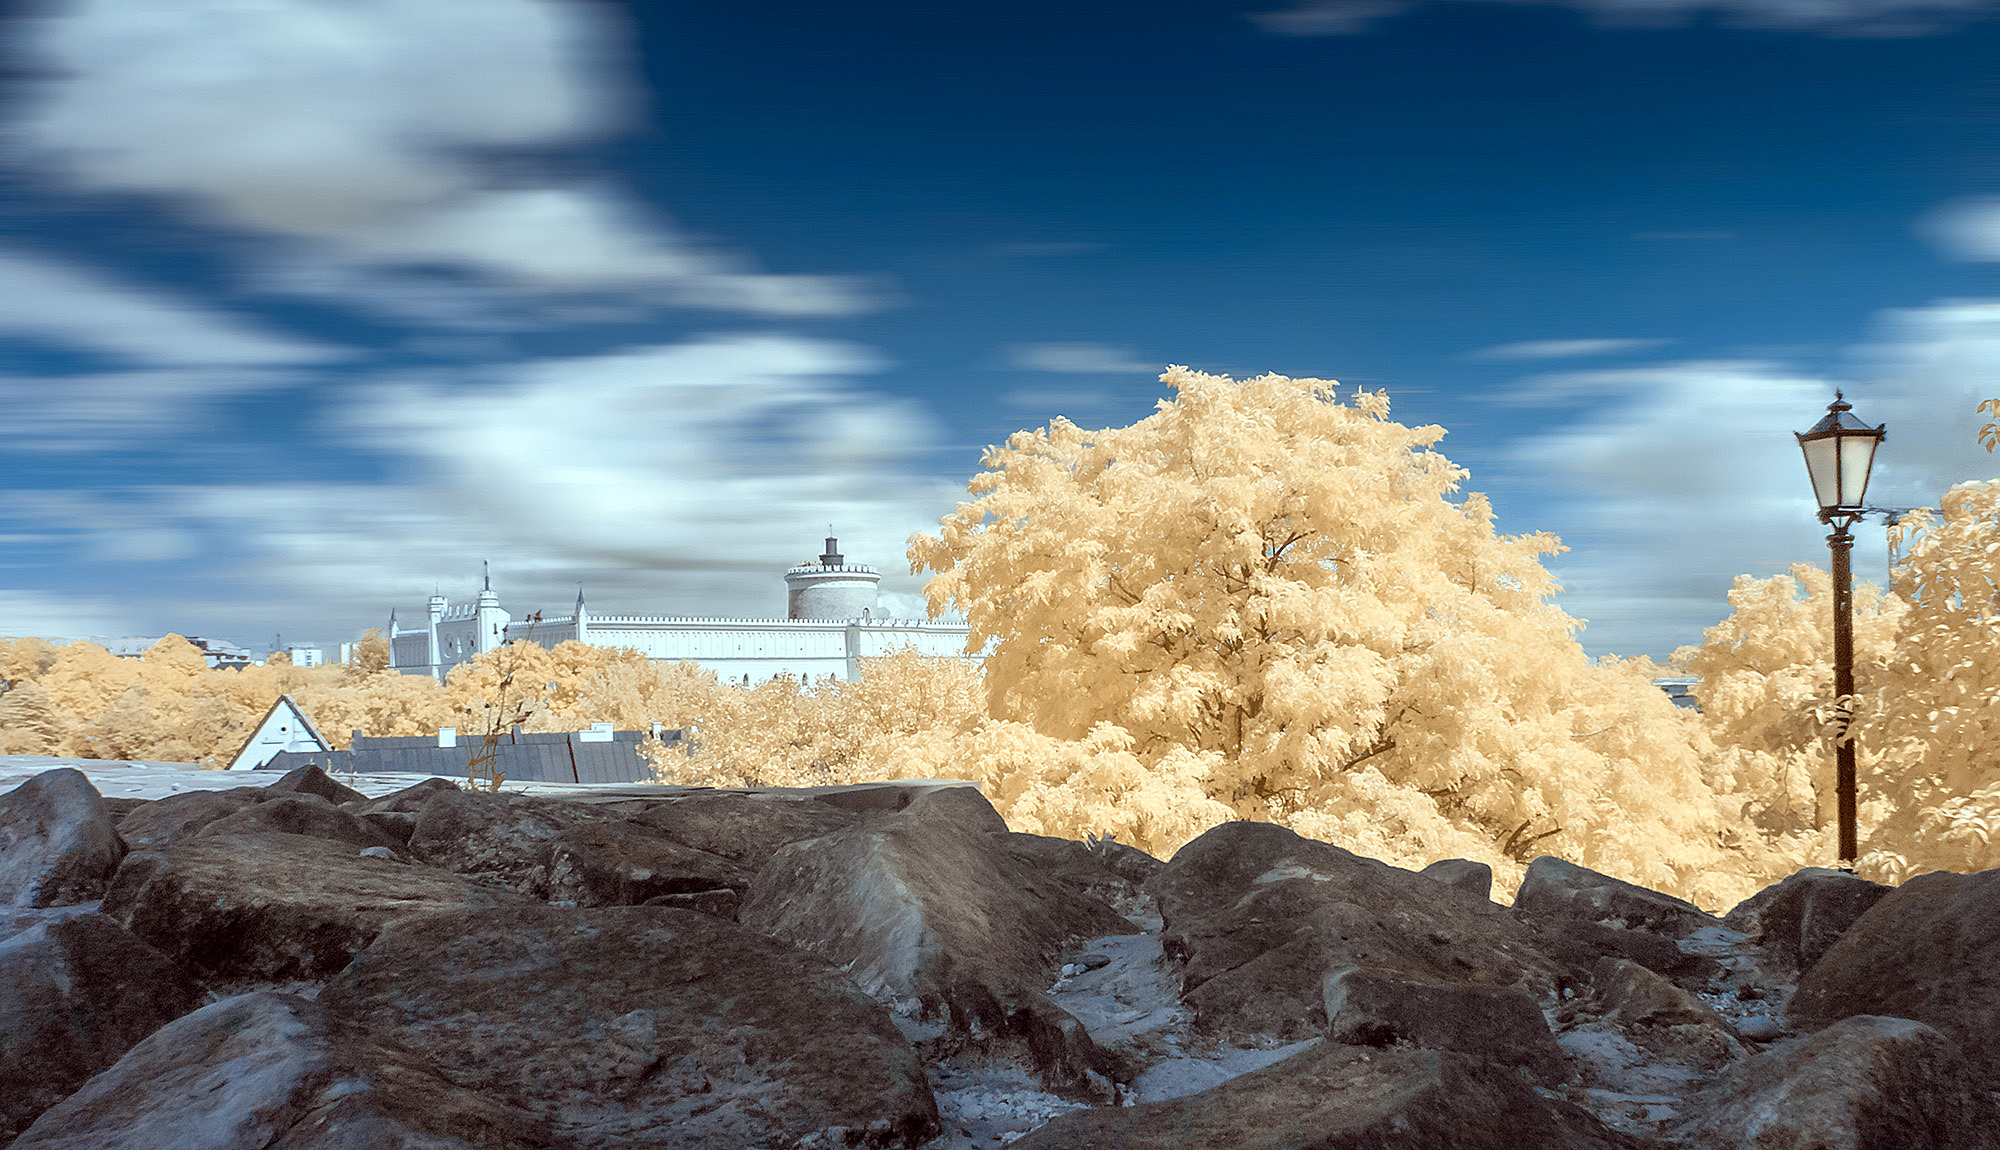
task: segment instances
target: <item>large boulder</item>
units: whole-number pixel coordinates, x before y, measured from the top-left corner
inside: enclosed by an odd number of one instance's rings
[[[786,794],[719,791],[689,793],[651,807],[631,820],[689,846],[731,860],[755,874],[783,847],[843,830],[878,816]]]
[[[1564,973],[1538,946],[1530,929],[1501,908],[1413,872],[1389,866],[1274,825],[1246,821],[1220,824],[1185,846],[1146,885],[1164,917],[1163,948],[1181,967],[1183,996],[1203,1030],[1232,1038],[1303,1039],[1325,1033],[1324,976],[1350,966],[1417,982],[1520,986],[1537,997],[1554,993]]]
[[[245,834],[280,833],[312,837],[364,847],[381,846],[399,850],[404,844],[377,826],[335,806],[327,799],[311,792],[286,793],[208,823],[195,833],[197,837]]]
[[[1189,1096],[1119,1108],[1103,1108],[1060,1116],[1012,1144],[1016,1150],[1413,1150],[1437,1147],[1459,1150],[1630,1150],[1638,1144],[1608,1129],[1577,1106],[1538,1094],[1512,1069],[1455,1053],[1407,1048],[1374,1049],[1323,1042],[1286,1059]]]
[[[212,981],[321,979],[344,967],[392,918],[416,912],[462,908],[491,909],[525,900],[445,872],[364,855],[352,845],[284,833],[195,838],[177,845],[127,856],[102,903],[103,913],[198,977]]]
[[[548,899],[554,840],[564,832],[603,817],[576,803],[478,791],[439,789],[424,803],[407,843],[409,851],[425,863],[539,899]]]
[[[141,1039],[200,1004],[202,991],[164,956],[98,913],[42,923],[0,942],[0,1084],[0,1145],[17,1135],[45,1110],[67,1097],[95,1073],[111,1065]]]
[[[1812,1036],[1783,1042],[1730,1068],[1686,1107],[1691,1116],[1677,1133],[1684,1143],[1710,1150],[1993,1150],[2000,1145],[2000,1109],[1973,1073],[1957,1045],[1931,1027],[1905,1019],[1862,1015],[1846,1018]]]
[[[747,886],[752,873],[728,859],[680,843],[647,826],[623,821],[581,823],[557,836],[551,843],[549,897],[581,906],[638,905],[658,896],[727,889],[742,892]]]
[[[1940,871],[1910,879],[1874,903],[1803,976],[1787,1010],[1794,1028],[1814,1031],[1846,1017],[1868,1014],[1912,1019],[1934,1027],[1959,1044],[1988,1089],[2000,1089],[2000,1045],[1991,1040],[2000,1026],[2000,984],[1993,976],[1995,956],[2000,954],[2000,869],[1968,875]]]
[[[940,1133],[939,1116],[921,1065],[888,1014],[831,966],[718,919],[688,911],[634,907],[575,909],[528,905],[401,918],[326,986],[318,1000],[336,1017],[447,1069],[456,1083],[551,1119],[561,1134],[583,1147],[705,1147],[794,1146],[815,1137],[826,1146],[915,1147]]]
[[[1730,912],[1729,918],[1752,925],[1765,962],[1780,972],[1802,972],[1810,969],[1846,930],[1892,889],[1845,872],[1823,868],[1807,868],[1791,875]],[[1739,916],[1739,909],[1750,912]]]
[[[162,846],[191,838],[208,824],[270,799],[264,788],[247,786],[228,789],[184,792],[153,801],[127,815],[118,825],[118,833],[131,850],[139,850]]]
[[[1493,876],[1490,864],[1470,860],[1453,858],[1436,861],[1423,868],[1419,873],[1445,885],[1462,891],[1479,899],[1490,900]]]
[[[33,777],[0,798],[0,906],[45,907],[91,901],[102,896],[125,851],[98,790],[75,768],[56,768]]]
[[[267,797],[272,798],[287,794],[308,794],[320,797],[335,805],[367,800],[363,793],[338,782],[317,765],[307,764],[291,771],[265,787]]]
[[[1532,929],[1544,952],[1573,970],[1590,971],[1607,958],[1635,962],[1689,990],[1705,989],[1724,968],[1714,957],[1682,950],[1675,938],[1643,929],[1632,929],[1614,923],[1564,918],[1543,918],[1525,914],[1518,917]]]
[[[275,1150],[547,1150],[567,1144],[553,1137],[549,1122],[451,1082],[409,1054],[331,1023],[322,1006],[292,995],[261,991],[221,1000],[164,1026],[42,1116],[13,1144],[22,1150],[69,1150],[266,1147]]]
[[[1427,1049],[1452,1051],[1522,1069],[1545,1085],[1554,1086],[1570,1077],[1569,1064],[1534,999],[1521,988],[1412,982],[1353,967],[1327,974],[1324,985],[1324,1009],[1329,1021],[1328,1039],[1341,1045],[1382,1047],[1398,1043]]]
[[[1024,1040],[1045,1081],[1058,1088],[1105,1092],[1121,1068],[1091,1042],[1084,1027],[1040,993],[1052,982],[1065,950],[1078,940],[1135,931],[1114,908],[1008,851],[1009,833],[995,828],[990,806],[969,787],[922,796],[905,810],[859,827],[785,847],[757,874],[738,912],[738,921],[842,965],[865,991],[928,1017],[945,1017],[960,1034],[1008,1035]]]
[[[1706,927],[1721,925],[1719,920],[1686,901],[1609,876],[1553,856],[1539,856],[1530,863],[1513,903],[1516,910],[1545,919],[1605,922],[1680,938]]]

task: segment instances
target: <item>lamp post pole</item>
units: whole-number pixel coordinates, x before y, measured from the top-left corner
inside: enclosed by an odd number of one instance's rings
[[[1834,533],[1827,537],[1830,551],[1833,589],[1834,690],[1837,697],[1845,701],[1854,695],[1852,635],[1852,584],[1850,560],[1853,538],[1848,529],[1849,520],[1837,520]],[[1858,854],[1856,822],[1856,749],[1849,727],[1851,716],[1844,711],[1848,704],[1844,704],[1836,751],[1836,784],[1838,828],[1838,855],[1841,868],[1851,871]]]
[[[1856,752],[1851,729],[1854,691],[1852,629],[1851,525],[1866,513],[1865,496],[1875,452],[1885,437],[1884,426],[1869,427],[1851,413],[1851,407],[1838,392],[1827,413],[1810,431],[1796,435],[1804,455],[1822,522],[1834,529],[1827,539],[1831,556],[1833,594],[1834,690],[1841,709],[1835,749],[1839,866],[1851,872],[1858,857]]]

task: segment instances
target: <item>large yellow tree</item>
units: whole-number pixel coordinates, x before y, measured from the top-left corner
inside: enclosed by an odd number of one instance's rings
[[[1134,426],[1090,431],[1061,420],[989,450],[966,503],[911,545],[912,568],[935,573],[925,590],[934,612],[956,607],[970,620],[972,646],[990,645],[985,677],[992,723],[931,757],[991,782],[1010,810],[1131,827],[1157,852],[1226,817],[1270,819],[1399,862],[1463,853],[1514,871],[1534,853],[1561,853],[1659,887],[1692,891],[1720,859],[1722,832],[1686,719],[1630,664],[1591,665],[1572,636],[1579,624],[1548,601],[1556,586],[1540,560],[1562,548],[1549,534],[1501,535],[1485,497],[1458,492],[1466,474],[1434,449],[1444,430],[1394,422],[1386,395],[1361,391],[1342,404],[1332,382],[1271,375],[1240,381],[1175,367],[1162,377],[1175,393]]]

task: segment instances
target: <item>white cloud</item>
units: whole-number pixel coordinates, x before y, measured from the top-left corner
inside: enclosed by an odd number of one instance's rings
[[[1662,339],[1596,338],[1522,341],[1493,346],[1468,353],[1467,358],[1513,360],[1568,358],[1609,355],[1654,348],[1672,341]]]
[[[1966,198],[1941,206],[1918,222],[1919,233],[1949,259],[1968,262],[1985,262],[2000,261],[2000,196]]]
[[[1582,9],[1604,25],[1619,27],[1659,27],[1681,25],[1703,14],[1715,14],[1738,26],[1797,30],[1844,36],[1912,36],[1946,32],[1995,9],[1993,0],[1489,0],[1504,3],[1549,3]],[[1373,22],[1417,7],[1423,0],[1296,0],[1291,8],[1255,14],[1250,19],[1271,33],[1294,36],[1352,35],[1367,31]]]
[[[1048,342],[1010,345],[1006,359],[1010,367],[1026,370],[1072,374],[1159,373],[1164,365],[1139,360],[1127,349],[1096,342]]]
[[[1566,582],[1565,607],[1592,622],[1583,639],[1591,650],[1663,655],[1724,615],[1723,593],[1735,574],[1769,575],[1796,561],[1826,563],[1824,538],[1794,433],[1815,423],[1840,386],[1860,417],[1889,429],[1867,497],[1873,506],[1934,506],[1950,484],[2000,474],[2000,463],[1976,443],[1977,402],[2000,391],[2000,300],[1971,300],[1882,313],[1873,339],[1854,348],[1843,381],[1801,374],[1775,363],[1754,361],[1688,362],[1574,375],[1569,382],[1620,398],[1572,425],[1517,442],[1508,469],[1549,500],[1550,515],[1534,525],[1558,532],[1574,550],[1551,564]],[[1858,529],[1855,570],[1859,579],[1882,582],[1886,554],[1879,520]]]
[[[314,363],[345,357],[345,351],[260,329],[231,315],[194,305],[162,293],[119,283],[73,266],[23,254],[0,252],[0,332],[42,340],[149,365],[237,367]]]
[[[26,23],[25,52],[38,70],[9,138],[18,157],[71,186],[99,192],[161,195],[186,203],[210,220],[318,246],[321,258],[393,265],[442,262],[533,291],[649,291],[668,303],[775,314],[845,314],[871,305],[867,293],[839,278],[759,275],[741,258],[692,241],[605,188],[556,178],[502,177],[503,160],[517,170],[616,128],[626,100],[612,23],[601,6],[566,0],[77,0]]]
[[[471,381],[412,380],[360,394],[345,417],[346,434],[395,460],[395,481],[372,485],[284,484],[158,492],[161,517],[249,543],[242,570],[325,620],[377,618],[395,604],[414,608],[435,582],[465,587],[488,557],[514,611],[566,607],[581,579],[602,610],[771,615],[783,611],[782,569],[816,553],[828,523],[835,525],[845,553],[884,571],[886,590],[912,590],[902,556],[910,532],[934,528],[959,488],[918,475],[911,460],[937,439],[930,418],[910,403],[863,393],[844,378],[878,367],[872,354],[845,344],[777,336],[734,336],[505,369]]]

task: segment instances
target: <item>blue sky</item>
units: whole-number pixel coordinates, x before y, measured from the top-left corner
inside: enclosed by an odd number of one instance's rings
[[[1995,475],[1972,407],[2000,389],[2000,27],[1993,3],[1818,0],[1092,4],[623,5],[511,0],[67,0],[5,19],[0,134],[0,634],[192,634],[339,642],[442,589],[467,598],[487,557],[509,608],[564,610],[581,582],[601,611],[768,616],[782,611],[781,568],[816,552],[826,523],[912,607],[902,541],[953,505],[985,445],[1059,414],[1095,427],[1146,415],[1168,362],[1241,376],[1273,370],[1388,390],[1398,418],[1447,426],[1443,449],[1494,497],[1503,531],[1555,530],[1573,549],[1554,562],[1589,651],[1664,654],[1722,616],[1729,578],[1825,557],[1791,431],[1810,426],[1838,387],[1890,432],[1874,502],[1932,504],[1949,483]],[[1856,561],[1865,576],[1885,558],[1871,527]]]

